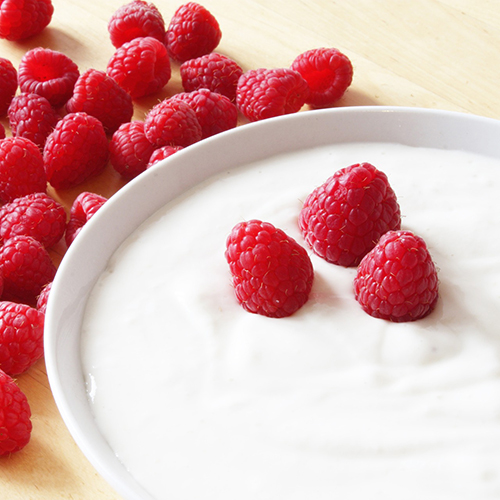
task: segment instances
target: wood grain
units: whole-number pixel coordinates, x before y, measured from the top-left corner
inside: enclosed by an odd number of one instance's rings
[[[235,2],[219,0],[201,1],[218,19],[223,33],[222,41],[217,50],[237,60],[244,69],[288,66],[298,54],[308,49],[325,46],[337,47],[352,59],[355,72],[353,84],[338,106],[387,105],[434,108],[470,113],[500,119],[500,11],[497,0],[423,0],[416,2],[401,0],[352,0],[348,2],[286,0],[239,0]],[[16,380],[29,399],[33,415],[33,438],[24,450],[9,457],[0,458],[0,498],[9,500],[90,499],[116,500],[120,498],[97,473],[77,447],[66,429],[53,400],[42,360]],[[51,24],[42,34],[23,42],[0,41],[0,56],[10,59],[16,67],[24,53],[31,48],[42,46],[63,52],[74,60],[82,72],[89,68],[104,70],[114,50],[107,34],[107,22],[114,11],[125,2],[119,0],[53,0],[55,11]],[[109,197],[125,183],[111,167],[101,175],[74,189],[51,193],[68,208],[78,193],[84,189]],[[149,108],[160,100],[182,90],[178,69],[174,64],[172,79],[161,93],[136,102],[134,118],[142,120]],[[157,0],[156,4],[167,22],[181,2]],[[65,248],[62,242],[51,252],[57,264],[63,257]]]

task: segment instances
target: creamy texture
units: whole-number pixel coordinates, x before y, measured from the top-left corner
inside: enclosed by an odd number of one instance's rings
[[[159,500],[325,500],[500,499],[500,211],[496,205],[500,188],[500,161],[462,152],[368,143],[329,146],[276,157],[215,176],[170,204],[145,223],[118,250],[90,296],[83,326],[82,359],[90,400],[99,426],[125,467]],[[296,219],[306,195],[341,167],[368,160],[387,174],[401,205],[404,227],[424,237],[439,270],[440,300],[434,313],[415,323],[394,324],[367,316],[356,302],[351,289],[355,270],[334,266],[311,254],[316,277],[308,303],[292,317],[274,320],[245,312],[234,298],[224,254],[226,236],[236,222],[255,218],[272,222],[304,245]]]

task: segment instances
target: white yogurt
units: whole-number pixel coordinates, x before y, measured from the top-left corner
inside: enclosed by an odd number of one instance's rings
[[[116,253],[90,296],[83,327],[82,359],[89,395],[98,425],[122,462],[155,498],[169,500],[462,500],[500,500],[500,212],[497,201],[500,190],[500,161],[471,154],[376,143],[331,146],[280,156],[218,175],[165,207],[128,239]],[[440,272],[440,300],[434,313],[415,323],[394,324],[365,315],[352,295],[353,270],[334,266],[311,254],[316,276],[309,302],[291,318],[274,319],[248,313],[235,302],[224,254],[226,236],[237,222],[254,218],[272,222],[304,245],[296,220],[306,195],[340,168],[367,160],[387,174],[401,206],[404,227],[424,237]]]

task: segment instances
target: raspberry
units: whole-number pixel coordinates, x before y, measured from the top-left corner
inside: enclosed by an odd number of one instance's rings
[[[130,121],[134,111],[131,96],[117,84],[115,80],[110,77],[104,72],[93,69],[89,69],[80,76],[77,81],[74,88],[73,95],[66,104],[66,110],[71,113],[80,112],[84,112],[95,117],[100,120],[103,125],[106,132],[112,133],[118,129],[121,124]]]
[[[206,88],[212,91],[226,96],[234,103],[236,99],[236,90],[239,77],[243,74],[242,68],[233,60],[226,56],[214,52],[194,59],[191,59],[181,64],[180,69],[180,73],[184,90],[189,92],[203,88]]]
[[[316,107],[327,106],[332,104],[339,100],[343,95],[352,82],[353,74],[353,69],[352,64],[348,57],[335,48],[322,48],[318,49],[313,49],[299,55],[292,63],[291,68],[300,73],[307,82],[311,91],[306,103]]]
[[[43,158],[48,181],[56,189],[65,189],[79,184],[91,177],[100,173],[105,167],[109,159],[108,142],[102,123],[96,118],[83,112],[78,113],[70,113],[60,120],[53,131],[47,139],[43,153]]]
[[[46,26],[50,24],[54,10],[51,0],[2,0],[0,3],[0,37],[12,41],[22,40],[41,33]]]
[[[19,84],[21,92],[38,94],[44,97],[55,107],[61,106],[71,97],[75,83],[79,76],[79,71],[77,66],[69,57],[62,53],[48,49],[39,47],[31,50],[25,53],[20,62],[18,74]]]
[[[125,90],[130,94],[134,100],[156,92],[162,89],[171,78],[171,69],[170,60],[165,45],[152,37],[134,38],[118,48],[107,63],[107,74],[112,78]]]
[[[202,129],[202,139],[236,127],[238,118],[238,111],[236,106],[225,96],[211,91],[207,89],[201,89],[190,92],[186,92],[177,94],[173,97],[188,103],[195,112]]]
[[[305,240],[315,253],[329,262],[347,267],[358,265],[364,255],[372,249],[382,235],[389,230],[399,229],[401,221],[399,204],[385,174],[368,163],[359,163],[339,170],[323,184],[315,189],[307,198],[299,215],[299,225]]]
[[[165,41],[170,57],[178,62],[182,62],[205,55],[213,51],[218,45],[221,39],[222,35],[219,24],[213,15],[204,7],[194,2],[188,2],[177,9],[169,24],[166,35]]]
[[[4,241],[3,245],[0,249],[0,268],[3,273],[4,283],[4,293],[19,299],[28,303],[35,301],[45,285],[52,281],[56,273],[56,269],[47,251],[40,242],[29,236],[22,235],[16,236]]]
[[[81,192],[74,201],[70,210],[70,216],[66,231],[66,243],[68,248],[84,226],[95,214],[107,200],[105,197],[91,192]]]
[[[14,98],[9,106],[8,113],[9,122],[13,136],[23,137],[33,141],[42,151],[47,137],[51,133],[60,117],[46,98],[32,93],[22,93]]]
[[[45,314],[46,312],[47,304],[50,293],[52,286],[52,282],[51,282],[46,285],[45,285],[37,298],[36,304],[36,308],[40,313]]]
[[[25,304],[16,303],[8,301],[2,301],[0,304],[0,369],[11,376],[22,374],[26,371],[37,361],[42,357],[44,352],[43,345],[44,315],[38,310]]]
[[[0,140],[5,138],[5,127],[0,122]]]
[[[127,179],[132,179],[144,171],[152,154],[156,148],[146,137],[144,130],[144,122],[140,121],[134,121],[123,124],[113,135],[109,145],[110,155],[110,162],[114,169]]]
[[[202,129],[195,112],[191,107],[180,99],[173,97],[162,101],[153,107],[146,116],[144,128],[147,139],[152,143],[159,147],[166,145],[180,146],[185,147],[202,139]]]
[[[22,449],[29,443],[32,431],[31,414],[31,410],[26,396],[12,378],[0,370],[0,456],[8,455]]]
[[[244,116],[251,121],[256,121],[268,118],[297,112],[304,104],[309,94],[309,89],[307,83],[298,72],[286,68],[266,69],[248,70],[239,78],[236,95],[236,100],[238,107]]]
[[[354,290],[356,299],[367,313],[374,317],[385,319],[395,322],[404,322],[417,320],[426,316],[433,310],[438,298],[438,278],[436,268],[425,243],[423,239],[409,231],[391,231],[382,236],[378,243],[364,258],[359,265],[354,282]]]
[[[10,104],[16,93],[18,85],[18,79],[17,72],[10,60],[0,57],[0,116],[4,116],[6,113]]]
[[[39,241],[45,248],[49,248],[56,244],[63,236],[66,228],[66,213],[63,206],[45,193],[34,193],[14,200],[0,208],[0,239],[6,240],[14,236],[21,235],[28,235]]]
[[[148,164],[146,168],[149,168],[160,161],[168,157],[182,149],[184,149],[180,146],[172,146],[168,145],[157,149],[153,152],[149,160]]]
[[[31,140],[20,137],[9,137],[0,141],[0,203],[6,203],[25,195],[37,192],[46,192],[47,186],[47,181],[43,163],[42,155],[38,147]]]
[[[236,224],[227,239],[225,256],[230,268],[234,290],[237,299],[244,309],[250,312],[276,318],[290,316],[306,303],[311,289],[314,275],[311,261],[305,249],[283,231],[266,222],[253,220]]]
[[[116,48],[136,38],[151,36],[164,44],[165,33],[166,33],[164,20],[161,14],[154,4],[139,0],[134,0],[131,2],[123,5],[114,12],[108,24],[108,30],[111,42]]]

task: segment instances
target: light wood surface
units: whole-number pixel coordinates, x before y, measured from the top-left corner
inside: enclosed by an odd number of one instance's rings
[[[207,0],[202,2],[218,19],[224,36],[217,50],[237,60],[244,70],[262,67],[287,67],[300,52],[319,47],[337,47],[352,59],[354,69],[354,83],[337,106],[387,105],[433,108],[464,112],[500,119],[500,4],[498,0],[356,0],[334,2],[330,0],[236,0]],[[33,427],[32,440],[24,450],[9,457],[0,458],[0,498],[7,500],[84,499],[116,500],[120,498],[92,467],[69,435],[53,401],[43,360],[16,379],[31,404]],[[119,0],[53,0],[55,11],[51,24],[41,35],[19,43],[0,40],[0,57],[11,59],[16,69],[24,52],[39,45],[63,52],[76,62],[82,72],[89,68],[104,70],[114,50],[108,38],[107,22],[114,11],[126,1]],[[69,207],[77,194],[84,189],[109,197],[125,183],[117,173],[109,167],[102,175],[77,188],[52,194]],[[134,118],[143,119],[148,109],[159,100],[182,90],[178,69],[174,64],[172,79],[162,93],[137,101]],[[181,1],[157,0],[155,4],[168,22]],[[66,250],[61,242],[53,251],[54,260],[59,263]]]

